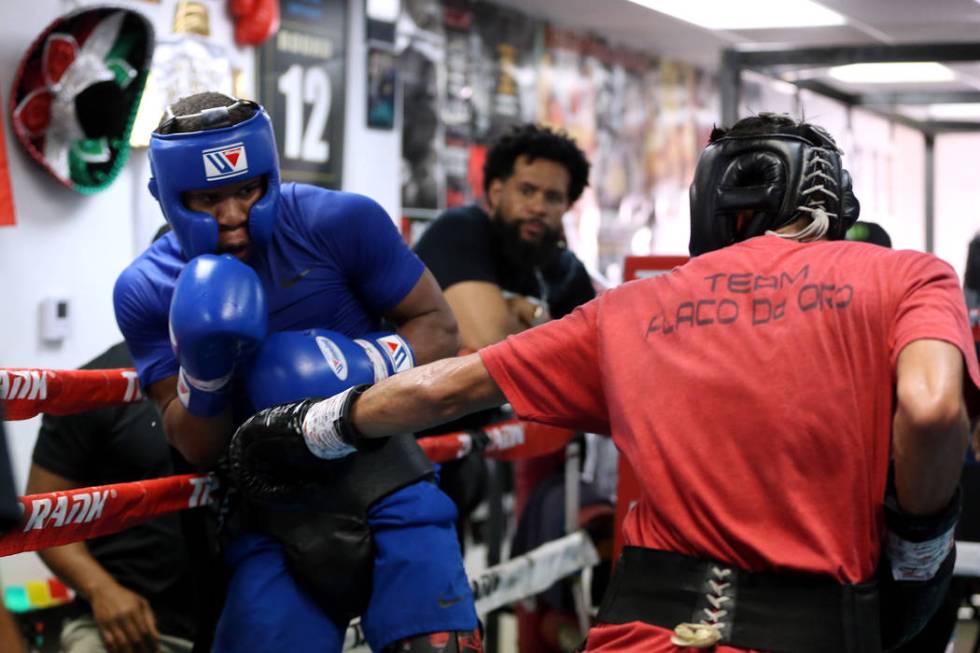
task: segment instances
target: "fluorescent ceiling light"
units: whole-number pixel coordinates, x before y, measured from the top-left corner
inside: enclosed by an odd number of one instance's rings
[[[730,30],[828,26],[845,24],[846,20],[842,15],[810,0],[629,0],[637,4],[708,29]]]
[[[948,104],[935,104],[929,106],[929,113],[930,117],[941,120],[980,119],[980,103],[952,103]]]
[[[910,83],[951,81],[955,79],[955,72],[946,66],[935,62],[896,62],[892,63],[869,63],[853,64],[834,67],[829,70],[829,75],[837,80],[850,83]]]

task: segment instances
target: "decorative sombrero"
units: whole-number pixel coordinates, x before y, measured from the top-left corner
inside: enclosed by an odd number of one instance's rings
[[[88,7],[59,18],[46,28],[28,49],[14,78],[11,96],[11,107],[14,130],[20,143],[37,162],[63,184],[81,193],[94,193],[108,186],[119,173],[129,154],[128,138],[147,76],[153,48],[153,31],[150,22],[137,12],[117,7]]]

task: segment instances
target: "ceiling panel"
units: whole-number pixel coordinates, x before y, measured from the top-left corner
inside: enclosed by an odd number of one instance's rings
[[[871,40],[868,33],[860,28],[849,25],[827,27],[754,30],[741,30],[728,32],[737,37],[738,42],[753,45],[764,44],[788,48],[804,46],[818,46],[844,44],[858,44],[867,43]]]
[[[851,19],[849,25],[802,29],[749,30],[712,32],[637,5],[627,0],[498,0],[503,4],[568,27],[587,30],[603,35],[612,41],[716,68],[723,48],[735,44],[812,45],[905,42],[940,42],[980,40],[980,4],[972,0],[822,0],[824,4]]]
[[[871,26],[887,30],[888,26],[901,25],[915,25],[934,23],[939,16],[949,24],[970,20],[980,20],[980,5],[972,0],[818,0],[825,6],[835,10],[844,15]]]
[[[884,28],[890,36],[894,38],[896,42],[974,42],[980,40],[980,20],[972,19],[972,20],[937,22],[938,21],[925,22],[921,24],[910,24],[890,25]],[[980,10],[980,4],[976,5]]]

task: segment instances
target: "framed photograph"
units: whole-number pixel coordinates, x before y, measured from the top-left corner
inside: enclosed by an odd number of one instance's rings
[[[329,188],[341,188],[342,182],[344,101],[345,84],[344,80],[346,3],[333,0],[292,0],[281,4],[282,13],[280,31],[258,49],[257,86],[260,100],[270,113],[279,149],[281,174],[284,180],[310,183]]]

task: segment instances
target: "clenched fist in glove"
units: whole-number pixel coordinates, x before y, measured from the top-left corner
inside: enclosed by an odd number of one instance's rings
[[[179,361],[178,397],[189,412],[200,417],[211,417],[223,411],[229,400],[229,385],[238,364],[250,354],[267,333],[267,311],[264,293],[257,275],[252,268],[232,257],[207,254],[192,259],[182,272],[177,282],[171,303],[169,324],[172,345]]]
[[[294,486],[295,478],[290,478],[287,470],[293,470],[294,475],[302,476],[304,470],[316,467],[316,460],[331,460],[345,457],[355,452],[356,432],[350,422],[350,413],[354,400],[369,386],[355,386],[327,399],[309,399],[275,406],[261,410],[243,423],[233,437],[229,454],[233,466],[254,466],[258,462],[273,468],[269,474],[245,473],[233,469],[233,474],[242,479],[255,479],[263,485],[260,494],[265,495],[276,494],[287,495],[286,486]],[[284,488],[278,489],[269,487],[270,478],[279,478]],[[247,493],[255,488],[244,488]]]

